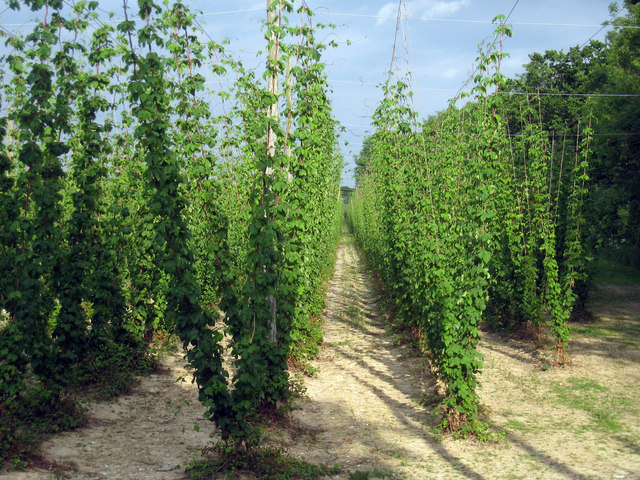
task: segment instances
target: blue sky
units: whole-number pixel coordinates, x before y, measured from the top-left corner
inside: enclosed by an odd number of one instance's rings
[[[478,43],[487,38],[492,38],[494,27],[490,22],[498,14],[507,14],[513,9],[509,22],[515,35],[505,42],[504,49],[510,56],[504,61],[502,70],[508,77],[520,73],[530,53],[551,49],[565,50],[572,46],[582,44],[592,37],[602,40],[607,30],[600,30],[599,25],[609,18],[608,0],[518,0],[448,0],[410,0],[406,2],[409,16],[405,33],[410,42],[412,54],[409,63],[404,58],[404,42],[399,38],[400,65],[411,69],[416,89],[416,106],[420,116],[425,117],[446,108],[448,99],[455,95],[472,71]],[[342,183],[352,185],[353,156],[359,152],[364,135],[371,131],[369,118],[382,96],[377,86],[385,80],[390,65],[396,28],[397,2],[382,0],[307,0],[307,4],[316,12],[316,21],[336,24],[336,29],[325,34],[340,44],[337,49],[327,51],[325,58],[332,95],[335,116],[347,129],[341,138],[350,144],[343,149],[346,164]],[[228,49],[248,65],[259,65],[265,60],[256,54],[265,46],[260,24],[264,17],[266,0],[206,1],[187,2],[199,14],[198,19],[211,37],[217,40],[228,39],[231,43]],[[19,24],[32,20],[33,14],[26,11],[17,13],[6,11],[0,15],[0,22],[8,30],[16,30]],[[121,14],[121,1],[101,0],[101,8]]]

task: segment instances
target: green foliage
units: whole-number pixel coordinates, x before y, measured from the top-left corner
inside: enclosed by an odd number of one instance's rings
[[[569,336],[567,322],[575,300],[574,285],[583,278],[582,213],[591,130],[585,128],[583,144],[575,150],[575,162],[567,163],[551,173],[555,153],[548,134],[540,126],[536,107],[528,98],[517,113],[518,134],[512,137],[501,91],[507,82],[499,71],[502,52],[490,50],[480,54],[473,92],[476,99],[458,110],[453,104],[449,110],[419,125],[415,117],[405,82],[384,86],[384,98],[373,119],[377,129],[360,157],[365,159],[347,214],[358,240],[395,302],[402,326],[417,333],[445,390],[441,407],[444,414],[442,428],[458,436],[476,435],[483,439],[490,439],[486,424],[480,420],[476,378],[482,367],[482,358],[476,349],[481,321],[488,316],[494,323],[515,322],[540,328],[549,314],[560,362]],[[496,32],[497,36],[511,34],[502,24]],[[563,225],[562,242],[557,241],[558,225]]]
[[[640,284],[640,268],[633,263],[638,259],[632,246],[626,245],[622,246],[617,243],[607,248],[601,250],[593,267],[593,281],[598,284],[613,285],[633,285]]]
[[[103,349],[90,351],[80,364],[71,372],[73,380],[72,386],[93,398],[108,400],[128,392],[136,382],[136,376],[151,374],[156,368],[159,362],[159,356],[162,351],[151,352],[141,346],[132,347],[125,345],[113,343],[108,343]]]
[[[608,388],[602,386],[595,381],[585,378],[569,378],[566,382],[560,383],[554,387],[554,392],[557,396],[558,402],[572,409],[586,412],[591,418],[591,424],[605,432],[614,433],[625,430],[618,418],[620,408],[628,405],[630,400],[626,397],[612,395]]]
[[[322,337],[318,316],[323,304],[323,283],[331,268],[340,231],[341,203],[339,185],[341,164],[321,54],[325,47],[315,40],[308,9],[300,6],[301,27],[273,21],[265,27],[269,49],[279,53],[266,63],[265,76],[281,87],[271,92],[258,77],[226,54],[220,43],[202,43],[192,13],[180,2],[162,4],[140,0],[136,20],[125,3],[122,23],[88,28],[99,3],[83,1],[70,8],[61,2],[29,4],[43,19],[29,35],[9,39],[14,52],[6,58],[9,69],[1,93],[8,115],[0,120],[0,221],[1,276],[0,281],[0,408],[11,409],[20,402],[28,381],[56,398],[81,385],[102,382],[103,393],[109,396],[125,390],[141,366],[154,367],[150,344],[157,331],[179,334],[208,414],[229,441],[256,442],[257,434],[251,424],[259,409],[276,407],[291,395],[288,367],[290,356],[310,359]],[[229,73],[238,79],[228,90],[206,91],[207,77],[222,78]],[[222,364],[224,335],[230,337],[228,353],[235,373],[231,379]],[[293,14],[293,3],[274,2],[274,9]]]
[[[607,47],[605,61],[601,69],[602,75],[598,91],[607,94],[622,95],[595,97],[592,102],[594,114],[598,121],[597,127],[598,135],[593,138],[593,159],[589,173],[594,186],[587,198],[587,225],[590,243],[597,248],[602,247],[606,249],[615,244],[622,244],[632,248],[634,259],[640,258],[640,201],[639,192],[640,153],[638,147],[637,133],[640,126],[640,102],[639,93],[640,69],[634,60],[640,40],[637,27],[640,23],[640,5],[636,2],[624,2],[625,11],[613,4],[616,19],[612,22],[620,26],[630,26],[634,28],[614,28],[607,36]]]
[[[18,469],[26,466],[36,452],[35,446],[39,438],[45,435],[75,428],[83,423],[84,417],[74,398],[56,395],[49,390],[39,387],[20,393],[19,403],[0,406],[0,465],[6,465],[10,468]]]
[[[253,474],[261,479],[272,480],[314,480],[341,473],[342,469],[337,466],[329,467],[310,463],[306,461],[290,457],[282,450],[277,448],[264,446],[247,449],[237,445],[233,446],[218,444],[214,449],[215,456],[202,460],[191,462],[188,466],[189,478],[193,480],[201,480],[214,478],[220,474],[233,474],[237,476],[247,473]]]
[[[405,325],[421,332],[435,371],[446,387],[443,403],[445,415],[443,427],[450,432],[463,432],[468,425],[479,427],[477,397],[475,393],[476,377],[481,367],[481,357],[476,351],[479,325],[486,305],[489,280],[488,266],[492,256],[493,236],[488,226],[496,214],[494,180],[500,170],[500,158],[496,153],[497,133],[500,129],[499,118],[487,114],[489,107],[487,100],[462,111],[453,109],[435,124],[425,124],[420,132],[413,112],[404,101],[406,85],[401,82],[395,87],[386,87],[384,100],[376,113],[375,122],[378,128],[370,162],[365,174],[361,176],[348,213],[358,240],[381,275],[391,296],[397,299],[398,310]],[[483,91],[487,85],[480,80],[477,91]]]
[[[531,54],[524,74],[507,81],[505,88],[511,95],[504,100],[504,111],[509,123],[509,131],[515,135],[521,134],[524,126],[518,113],[525,94],[542,93],[536,101],[534,121],[550,135],[551,160],[548,171],[558,182],[554,187],[555,207],[558,227],[556,237],[558,257],[562,259],[561,251],[573,249],[571,235],[564,230],[574,228],[569,200],[573,173],[567,169],[582,148],[581,144],[589,136],[589,162],[585,171],[589,178],[589,188],[581,193],[583,223],[581,228],[584,268],[585,276],[575,278],[576,301],[584,306],[591,281],[589,277],[594,271],[593,261],[613,248],[622,248],[629,252],[630,263],[637,263],[640,242],[638,184],[640,161],[637,146],[637,133],[640,121],[638,100],[639,70],[632,60],[640,39],[637,28],[612,28],[608,34],[606,43],[592,41],[585,45],[572,47],[565,52],[553,51]],[[640,12],[638,2],[624,2],[623,6],[612,4],[610,8],[614,23],[620,26],[638,27]],[[593,135],[584,128],[588,125],[597,132]],[[558,267],[562,274],[563,267],[561,260]]]
[[[80,364],[76,366],[67,375],[71,384],[61,393],[27,379],[29,386],[17,395],[14,401],[0,406],[1,415],[0,420],[0,464],[13,468],[25,467],[38,453],[38,444],[47,435],[76,428],[85,422],[81,403],[95,399],[109,400],[129,391],[131,387],[136,381],[135,375],[149,375],[158,364],[158,354],[152,354],[144,349],[110,343],[103,349],[90,351]]]

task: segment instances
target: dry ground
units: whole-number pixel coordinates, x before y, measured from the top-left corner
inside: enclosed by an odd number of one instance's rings
[[[87,412],[87,426],[75,430],[59,434],[46,441],[41,447],[43,459],[40,465],[23,472],[0,474],[1,480],[44,480],[63,478],[87,480],[112,480],[123,479],[174,480],[185,478],[183,464],[198,454],[210,441],[211,428],[209,422],[202,417],[203,409],[197,399],[197,387],[189,382],[175,382],[179,377],[187,374],[184,369],[182,355],[175,354],[164,359],[162,368],[152,375],[141,377],[139,382],[130,393],[114,401],[95,403]]]
[[[309,399],[294,415],[304,424],[319,430],[312,441],[291,446],[290,450],[317,462],[334,463],[356,470],[394,474],[394,478],[431,479],[640,479],[640,287],[607,287],[596,291],[592,308],[596,315],[594,323],[576,325],[571,349],[572,367],[546,369],[547,361],[544,352],[536,351],[529,343],[503,339],[488,333],[483,334],[480,349],[485,358],[485,367],[481,378],[480,398],[490,413],[490,422],[495,432],[505,432],[504,439],[496,444],[441,438],[436,429],[439,419],[433,412],[434,379],[420,358],[407,346],[399,345],[386,333],[370,277],[365,271],[350,238],[346,236],[339,252],[335,278],[329,291],[325,343],[317,362],[320,374],[307,382]]]
[[[508,340],[484,332],[479,349],[486,359],[479,395],[489,411],[493,430],[506,433],[501,441],[493,443],[443,438],[436,429],[439,419],[433,410],[434,380],[424,362],[410,347],[400,344],[386,331],[375,291],[349,236],[345,236],[339,250],[336,272],[328,291],[325,340],[316,362],[317,376],[306,380],[307,397],[298,401],[290,426],[272,435],[273,441],[285,446],[290,454],[317,463],[343,466],[345,472],[333,478],[346,479],[355,471],[370,478],[443,479],[640,479],[640,286],[598,288],[592,302],[593,322],[575,325],[571,349],[572,365],[564,368],[548,368],[545,353],[533,349],[528,342]],[[173,382],[182,372],[180,357],[169,357],[166,371],[143,379],[130,395],[113,402],[96,404],[88,411],[89,426],[53,437],[42,446],[42,454],[60,478],[97,479],[184,479],[181,467],[210,440],[193,385]],[[26,472],[0,475],[0,479],[55,479],[55,474],[44,465]],[[196,422],[202,426],[199,433],[193,429]]]

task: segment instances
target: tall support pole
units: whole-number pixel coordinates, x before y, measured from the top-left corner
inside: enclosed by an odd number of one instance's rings
[[[289,143],[289,139],[292,132],[292,119],[293,97],[293,81],[291,69],[292,69],[292,58],[290,53],[287,58],[285,73],[287,107],[288,111],[284,147],[284,152],[287,157],[291,157],[291,148]]]
[[[271,33],[270,42],[270,46],[268,54],[269,62],[271,66],[271,74],[268,80],[268,88],[269,92],[277,96],[279,92],[278,83],[278,77],[277,70],[274,66],[279,59],[279,40],[277,34],[273,31],[273,27],[280,27],[280,21],[276,6],[279,0],[267,0],[267,22],[269,30]],[[272,157],[275,155],[275,150],[277,138],[273,129],[269,128],[267,141],[268,155]],[[268,108],[268,117],[275,120],[278,116],[278,105],[277,101]],[[265,172],[269,174],[272,172]]]
[[[280,18],[276,9],[276,5],[279,0],[267,0],[267,22],[270,33],[270,46],[268,54],[269,66],[271,73],[268,80],[268,89],[277,99],[278,93],[278,70],[277,63],[279,59],[279,40],[278,36],[274,31],[274,27],[280,27]],[[271,323],[268,336],[268,340],[273,343],[276,343],[277,337],[277,306],[275,296],[269,295]],[[272,128],[268,128],[267,135],[267,155],[272,158],[275,156],[277,139],[276,134]],[[278,104],[277,100],[268,107],[268,118],[275,122],[278,118]],[[265,175],[274,175],[275,172],[272,166],[273,161],[269,163],[265,170]]]

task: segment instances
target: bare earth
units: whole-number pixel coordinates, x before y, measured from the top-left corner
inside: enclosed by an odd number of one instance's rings
[[[65,478],[87,480],[147,479],[162,480],[185,479],[183,464],[195,456],[199,456],[202,449],[210,442],[211,426],[202,416],[204,410],[197,399],[197,387],[189,382],[175,382],[178,377],[186,374],[182,355],[177,354],[164,359],[160,373],[142,377],[131,393],[111,402],[100,402],[92,405],[87,414],[88,419],[87,426],[52,437],[41,446],[41,452],[45,460],[44,465],[25,472],[16,472],[0,475],[0,479],[23,480],[39,480]]]
[[[575,325],[571,347],[572,366],[547,368],[547,354],[535,350],[530,343],[504,339],[485,332],[479,349],[486,359],[479,394],[489,413],[489,422],[495,432],[505,432],[502,440],[494,443],[444,438],[437,432],[439,417],[434,412],[434,380],[425,361],[387,332],[375,290],[349,235],[345,236],[339,250],[336,272],[328,290],[324,344],[316,361],[317,376],[306,380],[307,397],[300,400],[290,422],[294,427],[272,434],[273,442],[285,446],[291,455],[316,463],[342,466],[346,472],[332,478],[347,479],[352,471],[369,472],[369,478],[444,479],[640,479],[640,286],[602,287],[595,292],[592,304],[594,322]],[[132,394],[115,401],[91,406],[88,426],[53,437],[41,446],[45,465],[23,472],[0,475],[0,479],[39,480],[58,478],[89,479],[185,479],[183,465],[211,441],[212,426],[202,419],[195,388],[189,383],[175,383],[175,379],[184,373],[180,356],[166,358],[166,371],[143,378]]]

